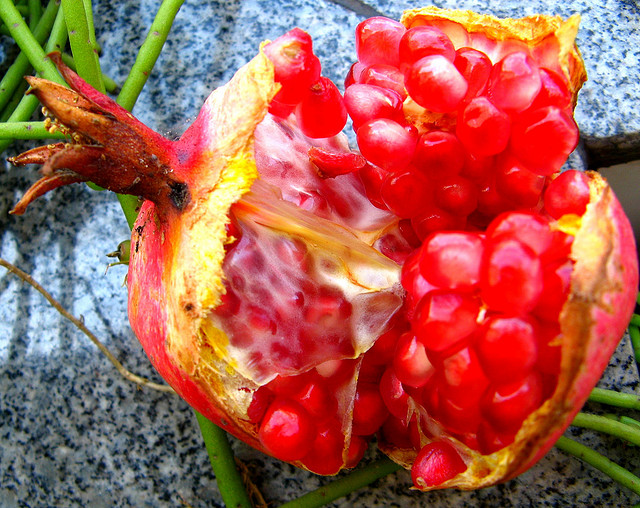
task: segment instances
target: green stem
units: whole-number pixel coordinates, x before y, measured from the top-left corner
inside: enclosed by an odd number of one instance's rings
[[[52,81],[63,84],[64,83],[55,66],[46,56],[45,52],[29,29],[24,20],[20,15],[11,0],[0,0],[0,17],[9,29],[11,35],[36,71],[44,77]]]
[[[401,469],[401,466],[393,462],[388,458],[384,458],[363,468],[348,474],[339,479],[335,480],[328,484],[304,495],[299,498],[283,504],[280,508],[305,508],[320,507],[363,487],[389,474]]]
[[[62,0],[62,6],[69,35],[69,40],[74,60],[76,63],[78,74],[89,84],[102,93],[106,92],[102,77],[97,53],[95,50],[95,36],[92,29],[93,23],[89,21],[87,14],[86,0]]]
[[[570,425],[593,430],[611,435],[625,440],[636,445],[640,445],[640,429],[630,425],[602,416],[579,412]]]
[[[45,127],[43,122],[7,122],[5,123],[0,123],[0,139],[64,139],[64,136],[60,133],[51,134]]]
[[[42,13],[40,0],[28,0],[29,18],[29,29],[34,30],[40,19]]]
[[[212,466],[215,472],[217,483],[225,504],[227,507],[250,508],[252,507],[251,501],[248,495],[240,473],[236,467],[234,458],[226,432],[221,429],[199,413],[195,412]]]
[[[597,452],[586,446],[562,435],[556,443],[556,447],[584,461],[607,475],[618,483],[630,489],[635,493],[640,495],[640,478],[625,469]]]
[[[106,91],[109,93],[114,93],[119,90],[119,85],[111,78],[103,73],[102,76]],[[61,56],[63,61],[68,67],[77,72],[77,67],[74,60],[72,56],[67,53],[62,53]]]
[[[638,326],[630,325],[629,328],[629,333],[631,340],[634,353],[635,362],[640,363],[640,329]],[[634,315],[635,318],[638,315]]]
[[[117,102],[127,110],[131,111],[155,64],[169,33],[174,19],[185,0],[163,0],[146,38],[138,54],[135,62],[118,96]]]
[[[18,85],[9,101],[6,104],[0,115],[0,122],[6,122],[10,117],[24,96],[28,88],[28,83],[25,81]]]
[[[22,51],[17,57],[14,62],[7,70],[0,83],[0,110],[2,110],[11,98],[14,92],[23,81],[23,76],[29,72],[30,66],[29,59]],[[44,43],[51,30],[58,11],[59,4],[54,0],[50,0],[46,8],[33,32],[33,36],[40,46]]]
[[[636,326],[636,327],[640,326],[640,315],[636,314],[633,314],[630,321],[630,325]]]
[[[640,397],[634,394],[618,392],[599,388],[594,388],[591,393],[588,400],[592,402],[604,403],[605,404],[617,407],[629,409],[640,409]]]
[[[51,34],[44,50],[40,49],[42,53],[59,50],[66,44],[67,31],[62,10],[58,10]],[[33,95],[24,96],[8,120],[10,122],[20,122],[27,121],[33,114],[39,103],[37,98]],[[0,141],[0,154],[9,146],[12,141],[11,139],[5,139]],[[56,69],[55,73],[59,80],[62,81]],[[3,2],[8,0],[0,0],[0,7]]]

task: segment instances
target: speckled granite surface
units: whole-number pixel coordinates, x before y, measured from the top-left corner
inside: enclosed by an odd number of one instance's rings
[[[133,506],[222,506],[222,502],[192,411],[176,397],[136,388],[122,379],[89,341],[45,303],[42,297],[3,271],[0,275],[0,506]],[[8,168],[0,170],[0,254],[45,283],[65,307],[84,320],[126,366],[144,376],[155,375],[127,325],[123,266],[106,271],[106,257],[129,232],[115,198],[107,193],[95,193],[80,185],[59,190],[38,201],[24,217],[8,217],[7,212],[35,176],[34,171]],[[230,77],[233,71],[252,56],[261,40],[274,37],[298,24],[312,34],[327,75],[340,81],[353,57],[352,33],[360,17],[326,0],[239,1],[199,2],[186,0],[161,57],[134,112],[150,126],[164,133],[181,133],[211,89]],[[640,12],[635,1],[500,1],[439,1],[438,6],[467,8],[508,17],[534,13],[583,14],[579,40],[590,79],[581,93],[576,120],[587,134],[603,135],[640,130],[638,69],[640,56]],[[333,504],[337,506],[577,506],[628,505],[638,502],[638,497],[610,482],[605,476],[554,449],[537,466],[510,483],[476,492],[437,492],[423,495],[409,491],[410,477],[403,471]],[[104,50],[102,62],[106,72],[122,83],[160,2],[147,0],[95,0],[97,37]],[[248,466],[255,481],[272,507],[294,498],[327,481],[271,459],[234,440],[235,452]],[[629,359],[629,343],[623,342],[602,383],[626,391],[639,391],[637,370]],[[617,441],[584,431],[579,437],[636,472],[640,471],[640,457]],[[418,6],[415,2],[371,0],[370,4],[386,15],[398,16],[404,8]]]

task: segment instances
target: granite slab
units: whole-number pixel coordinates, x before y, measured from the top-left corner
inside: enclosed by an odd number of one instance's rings
[[[0,271],[0,507],[78,506],[105,507],[224,506],[192,411],[178,397],[138,388],[123,379],[87,339],[31,289],[4,271]],[[114,195],[93,191],[82,185],[60,189],[39,200],[22,218],[6,214],[36,176],[35,169],[17,169],[5,164],[0,170],[0,255],[35,276],[73,315],[80,316],[128,368],[143,376],[158,379],[128,326],[126,315],[125,267],[108,268],[106,255],[128,236],[128,229]],[[133,112],[148,125],[169,136],[178,135],[193,119],[206,96],[252,56],[263,39],[274,38],[295,25],[311,32],[326,75],[340,83],[354,56],[353,30],[362,17],[340,4],[325,0],[226,0],[202,2],[187,0],[179,13],[164,50]],[[502,1],[463,0],[435,2],[439,7],[465,8],[512,17],[541,12],[566,16],[579,11],[583,17],[579,41],[590,78],[580,95],[576,117],[583,132],[600,136],[639,131],[640,9],[635,1],[597,0]],[[433,506],[624,506],[639,502],[638,497],[588,466],[554,449],[527,473],[502,485],[474,492],[447,491],[424,494],[411,491],[409,473],[398,472],[336,502],[332,506],[404,507]],[[125,79],[159,4],[157,0],[94,0],[94,12],[104,71],[119,83]],[[291,500],[329,481],[272,459],[233,439],[231,445],[272,507]],[[629,340],[624,339],[601,383],[610,388],[639,393],[637,368],[630,358]],[[619,441],[590,432],[571,430],[577,437],[636,473],[640,472],[640,456]],[[387,16],[398,17],[403,9],[420,5],[414,1],[370,0],[369,5]],[[11,53],[8,39],[0,39],[1,58]],[[18,153],[26,144],[15,144],[6,155]],[[374,461],[377,452],[372,449],[367,458]],[[590,410],[604,410],[593,403]]]

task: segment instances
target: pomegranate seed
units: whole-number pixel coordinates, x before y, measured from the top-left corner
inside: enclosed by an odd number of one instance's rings
[[[415,485],[422,488],[430,486],[440,485],[465,471],[468,468],[453,446],[446,442],[442,441],[438,441],[425,445],[419,452],[411,469],[412,480]]]
[[[347,458],[345,461],[345,467],[352,468],[356,466],[360,461],[363,457],[368,448],[368,442],[364,439],[356,435],[352,435],[347,453]]]
[[[409,397],[397,375],[393,366],[389,366],[382,375],[379,386],[380,394],[385,405],[391,414],[397,418],[406,419],[409,411],[409,407],[408,403]]]
[[[554,241],[554,233],[551,229],[550,223],[547,219],[536,213],[525,211],[518,212],[506,212],[495,218],[488,227],[486,231],[487,238],[498,238],[504,235],[507,235],[518,240],[528,246],[535,252],[537,256],[542,256],[551,248]]]
[[[483,370],[492,381],[498,383],[508,382],[525,374],[531,370],[537,361],[537,352],[536,329],[533,321],[525,317],[513,317],[501,315],[496,315],[491,317],[484,323],[483,330],[477,341],[477,351]]]
[[[378,118],[386,118],[398,121],[403,119],[402,110],[402,100],[399,94],[392,90],[373,85],[365,84],[354,84],[345,91],[344,99],[347,110],[353,122],[354,129],[357,131],[360,126],[368,121]]]
[[[476,185],[470,180],[458,175],[453,175],[438,182],[435,192],[435,203],[443,209],[456,215],[465,217],[472,213],[477,207],[478,195],[478,190]]]
[[[367,198],[373,205],[380,209],[387,210],[387,208],[380,195],[380,188],[388,173],[387,171],[377,166],[368,163],[366,166],[359,171],[359,177],[364,187]]]
[[[564,110],[571,107],[572,98],[567,86],[566,81],[556,73],[548,69],[540,68],[541,87],[539,92],[531,105],[531,109],[536,109],[547,106],[554,106],[560,109]]]
[[[428,26],[417,26],[406,31],[400,40],[399,47],[400,69],[404,71],[406,69],[422,58],[431,55],[441,55],[447,58],[448,60],[453,61],[455,56],[455,49],[450,39],[442,31],[437,28]]]
[[[520,207],[533,207],[539,202],[546,180],[544,176],[532,172],[522,165],[519,160],[514,157],[507,154],[507,155],[500,157],[496,171],[496,190],[504,197],[515,204]]]
[[[337,401],[328,391],[325,385],[321,384],[317,379],[308,382],[299,390],[295,398],[305,409],[312,417],[319,418],[323,418],[330,414],[334,414],[337,410]]]
[[[397,66],[399,61],[399,42],[407,29],[400,23],[385,17],[372,17],[362,22],[356,27],[355,40],[356,52],[359,60],[363,65],[381,64]]]
[[[408,318],[412,317],[412,313],[415,307],[425,294],[437,288],[431,284],[420,274],[419,265],[419,252],[417,249],[414,253],[409,255],[403,266],[401,274],[401,282],[403,286],[407,291],[408,313]]]
[[[401,169],[408,165],[413,156],[417,140],[417,136],[407,130],[400,124],[392,120],[384,118],[378,118],[365,123],[357,130],[357,143],[363,155],[371,162],[389,171]]]
[[[432,195],[432,191],[430,183],[426,177],[411,167],[406,168],[408,169],[394,173],[389,174],[382,184],[380,191],[381,197],[387,208],[400,217],[405,218],[411,218],[419,214]]]
[[[329,420],[318,424],[318,430],[310,452],[305,455],[302,462],[307,468],[316,474],[327,475],[335,474],[341,469],[343,461],[342,454],[344,446],[344,436],[341,430],[339,421]],[[331,414],[328,410],[325,414]]]
[[[416,339],[415,335],[411,332],[405,332],[400,338],[397,344],[393,361],[394,370],[398,378],[402,383],[412,387],[417,387],[424,386],[433,373],[433,367],[427,357],[424,345]]]
[[[468,151],[475,157],[484,157],[500,153],[505,149],[509,141],[511,123],[508,115],[493,104],[488,98],[481,96],[473,99],[468,103],[459,116],[456,131],[457,136]]]
[[[347,113],[343,98],[335,85],[329,78],[321,77],[310,88],[310,92],[298,105],[295,112],[299,127],[305,135],[311,138],[326,138],[338,134],[346,125]]]
[[[499,431],[506,432],[516,431],[521,425],[525,418],[542,404],[542,384],[539,374],[534,371],[521,379],[488,389],[481,405],[483,414],[492,426]]]
[[[384,333],[377,339],[372,347],[366,353],[365,358],[371,358],[374,362],[374,363],[382,365],[387,363],[393,354],[398,339],[403,332],[404,328],[399,326],[394,326]]]
[[[543,288],[543,274],[540,261],[533,250],[528,246],[513,238],[502,236],[497,239],[488,240],[480,283],[482,299],[493,309],[514,315],[518,315],[531,311],[537,303]]]
[[[335,151],[313,146],[308,150],[309,160],[317,167],[318,175],[322,178],[332,178],[344,174],[350,173],[364,168],[366,164],[366,158],[355,152],[349,152]]]
[[[469,100],[474,97],[483,93],[486,87],[492,68],[492,63],[488,56],[484,53],[475,49],[467,47],[464,47],[457,50],[455,55],[454,64],[458,70],[468,83],[468,90],[463,100]]]
[[[576,148],[578,141],[578,129],[573,119],[557,107],[551,106],[525,112],[514,122],[510,144],[512,152],[528,169],[542,175],[547,176],[559,171],[569,155]]]
[[[464,217],[450,213],[433,204],[424,208],[422,212],[417,216],[412,218],[411,223],[418,237],[424,239],[430,234],[437,231],[450,230],[459,230],[465,228],[466,221]]]
[[[483,454],[490,454],[501,449],[510,444],[514,441],[515,435],[514,433],[509,433],[497,432],[487,421],[481,421],[477,434],[479,449]]]
[[[294,105],[300,102],[309,92],[309,87],[319,79],[321,70],[321,65],[319,60],[313,53],[311,36],[299,28],[295,28],[265,46],[264,51],[266,55],[274,64],[274,80],[283,86],[274,98],[275,102],[285,105]]]
[[[445,288],[468,291],[477,287],[479,283],[481,263],[483,258],[484,244],[482,237],[478,234],[463,232],[439,232],[431,235],[426,239],[420,251],[419,265],[422,275],[431,283],[441,288]]]
[[[538,66],[530,56],[523,52],[518,51],[509,54],[493,66],[489,80],[488,89],[488,94],[494,104],[505,111],[512,112],[522,111],[530,106],[540,90],[541,86],[541,80]]]
[[[476,433],[480,422],[482,419],[480,409],[477,403],[472,404],[467,407],[458,404],[448,397],[443,397],[440,402],[438,420],[451,432],[458,435],[463,438],[467,438]]]
[[[487,217],[491,219],[495,217],[506,210],[510,209],[513,205],[502,194],[497,191],[495,174],[492,174],[486,181],[477,183],[478,189],[477,203],[478,201],[477,211]],[[488,226],[485,223],[483,227]]]
[[[407,422],[392,415],[390,415],[381,428],[383,439],[388,442],[399,448],[407,449],[411,449],[413,446],[410,434],[409,426]]]
[[[376,86],[394,91],[400,96],[403,102],[407,95],[404,85],[404,76],[396,67],[382,64],[374,64],[364,69],[360,78],[360,83]]]
[[[571,276],[573,271],[573,262],[567,259],[554,262],[544,267],[543,272],[543,292],[545,297],[540,300],[533,312],[539,318],[549,321],[557,321],[563,306],[567,299],[570,287]]]
[[[417,168],[431,178],[436,180],[456,174],[460,172],[465,162],[464,149],[462,145],[456,136],[448,132],[440,131],[430,131],[420,136],[416,148],[413,161]]]
[[[347,89],[352,85],[360,82],[360,76],[362,71],[367,67],[359,62],[356,62],[351,66],[344,83],[345,87],[345,91]]]
[[[448,399],[460,407],[468,408],[478,403],[485,390],[489,385],[489,380],[482,368],[477,355],[472,347],[466,346],[452,354],[436,361],[440,376],[439,391],[442,396],[441,401]]]
[[[316,434],[316,427],[310,415],[298,403],[285,399],[277,399],[268,408],[259,428],[259,439],[268,452],[278,459],[285,461],[293,461],[301,459],[311,450]]]
[[[477,183],[487,181],[490,175],[493,173],[495,165],[495,156],[483,157],[477,157],[466,152],[464,160],[464,165],[460,173],[463,176]]]
[[[416,312],[417,316],[414,323],[414,330],[419,340],[431,351],[440,352],[464,340],[478,329],[477,318],[480,308],[478,300],[472,296],[459,293],[446,291],[432,291],[425,296],[420,303]]]
[[[544,203],[545,209],[553,218],[558,219],[564,215],[568,214],[583,215],[590,200],[590,191],[588,183],[584,174],[576,170],[568,170],[557,176],[549,185],[544,194]]]
[[[415,102],[421,106],[431,111],[441,113],[454,111],[467,93],[468,86],[466,81],[450,60],[441,55],[431,55],[420,59],[408,68],[405,75],[405,85],[408,92]]]
[[[536,368],[544,374],[548,374],[556,377],[560,371],[561,357],[561,347],[563,336],[558,322],[538,322],[538,355]]]
[[[381,396],[377,385],[368,383],[359,383],[356,392],[353,410],[353,424],[352,429],[354,434],[358,436],[366,436],[374,434],[381,426],[389,414]]]
[[[260,423],[267,409],[273,401],[274,397],[273,393],[267,388],[263,386],[254,392],[251,402],[247,410],[247,415],[252,423]]]

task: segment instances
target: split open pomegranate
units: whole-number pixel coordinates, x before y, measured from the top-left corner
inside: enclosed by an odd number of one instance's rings
[[[33,199],[60,185],[89,180],[112,190],[144,197],[132,237],[128,282],[130,323],[157,370],[191,406],[244,441],[278,458],[323,475],[356,465],[373,436],[392,459],[410,469],[416,488],[476,488],[511,479],[541,458],[565,429],[600,376],[631,315],[639,282],[634,240],[627,218],[606,182],[596,173],[558,172],[579,138],[571,110],[586,74],[574,43],[578,20],[539,16],[510,21],[465,12],[426,8],[406,12],[400,23],[382,17],[365,20],[356,30],[357,58],[347,77],[345,96],[322,73],[309,36],[299,28],[268,44],[230,82],[210,95],[197,118],[178,141],[167,141],[86,84],[53,56],[72,90],[34,77],[28,80],[57,127],[70,135],[69,142],[34,149],[12,159],[16,164],[43,163],[42,176],[13,210],[21,214]],[[350,149],[343,133],[347,111],[353,120],[360,152]]]

